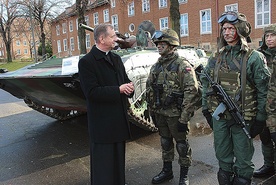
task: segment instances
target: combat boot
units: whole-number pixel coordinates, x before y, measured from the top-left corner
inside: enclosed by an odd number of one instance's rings
[[[153,177],[152,182],[154,184],[158,184],[164,182],[164,181],[172,179],[174,177],[173,175],[172,166],[172,162],[164,162],[163,167],[160,173],[157,175]]]
[[[189,185],[188,170],[190,168],[182,166],[181,165],[180,172],[179,185]]]
[[[251,185],[251,179],[247,179],[242,177],[235,177],[233,181],[233,185]]]
[[[272,166],[263,165],[262,167],[255,171],[254,170],[253,177],[258,177],[256,178],[261,177],[268,177],[274,175],[275,173],[274,167]]]
[[[231,172],[225,171],[220,168],[217,174],[219,185],[232,185],[233,175],[233,173]]]

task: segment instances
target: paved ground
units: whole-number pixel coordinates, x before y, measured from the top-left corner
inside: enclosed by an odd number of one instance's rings
[[[86,118],[85,116],[70,121],[60,122],[39,113],[28,108],[22,100],[17,99],[1,90],[0,92],[0,185],[87,185],[90,183],[89,176],[89,149]],[[126,179],[129,185],[150,185],[151,178],[160,171],[162,165],[159,138],[158,133],[148,133],[134,126],[132,129],[134,134],[134,140],[127,142],[126,173]],[[216,175],[218,168],[217,162],[214,154],[212,134],[208,128],[202,129],[202,125],[201,117],[197,117],[192,123],[192,131],[189,137],[190,144],[193,150],[193,163],[189,173],[191,185],[212,185],[217,184]],[[259,138],[253,140],[256,150],[253,161],[256,165],[256,168],[261,166],[263,162],[261,155]],[[162,185],[174,185],[178,184],[179,172],[179,167],[175,159],[173,166],[175,178]],[[263,179],[253,179],[254,184],[276,184],[276,177],[269,180]]]

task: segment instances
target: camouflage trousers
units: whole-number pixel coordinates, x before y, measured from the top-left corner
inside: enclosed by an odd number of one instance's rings
[[[156,120],[156,125],[159,130],[159,135],[161,136],[160,141],[161,139],[162,155],[162,160],[165,162],[170,162],[174,160],[175,152],[175,148],[178,153],[179,157],[178,162],[180,166],[184,166],[188,167],[191,166],[192,159],[191,156],[191,149],[189,145],[187,137],[189,131],[185,132],[179,132],[177,126],[179,117],[169,117],[159,114],[155,114]],[[174,143],[175,140],[175,145]]]
[[[266,122],[266,125],[269,129],[270,133],[276,132],[276,113],[274,112],[275,113],[269,112],[268,113],[268,118]]]

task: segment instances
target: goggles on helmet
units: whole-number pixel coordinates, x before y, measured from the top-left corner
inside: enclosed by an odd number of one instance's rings
[[[218,20],[219,25],[220,24],[226,22],[230,22],[228,23],[234,24],[238,22],[239,21],[239,17],[237,13],[233,11],[230,11],[223,13]]]
[[[152,40],[156,40],[154,41],[158,40],[162,40],[164,38],[170,38],[174,40],[178,41],[178,39],[167,34],[162,32],[163,31],[155,31],[155,32],[152,37]]]

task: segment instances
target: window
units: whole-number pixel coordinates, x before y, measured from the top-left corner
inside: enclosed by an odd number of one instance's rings
[[[85,23],[88,27],[89,25],[89,17],[87,16],[85,16]]]
[[[179,4],[183,4],[188,2],[188,0],[178,0]]]
[[[109,22],[109,11],[110,10],[106,9],[104,11],[103,9],[104,21],[105,22]]]
[[[63,39],[64,51],[67,51],[67,39]]]
[[[188,36],[188,15],[186,12],[185,14],[181,14],[180,17],[180,36]]]
[[[135,28],[135,26],[132,22],[129,26],[129,30],[130,32],[134,32]]]
[[[238,4],[236,3],[234,4],[226,5],[225,8],[225,12],[229,11],[233,11],[238,12]]]
[[[142,3],[142,12],[150,12],[150,2],[149,1],[151,0],[143,0]]]
[[[99,23],[99,16],[98,12],[97,12],[93,14],[94,24],[94,25],[98,25]]]
[[[73,22],[71,20],[69,23],[69,31],[72,32],[73,30]]]
[[[114,26],[114,30],[117,31],[119,30],[118,25],[118,15],[112,15],[111,19],[112,23],[110,23]]]
[[[24,49],[24,54],[28,54],[28,49]]]
[[[271,13],[271,9],[270,11],[271,4],[271,0],[255,0],[255,23],[256,27],[262,27],[266,25],[270,24],[271,20],[270,21]]]
[[[211,10],[209,9],[205,9],[207,10],[201,10],[200,13],[200,26],[201,34],[207,34],[211,33]]]
[[[116,3],[115,0],[110,0],[111,4],[111,8],[112,8],[116,7]]]
[[[66,23],[62,23],[62,26],[63,34],[66,33],[67,29],[66,31]]]
[[[78,23],[78,18],[76,18],[76,29],[77,31],[79,26]]]
[[[160,30],[164,30],[164,29],[168,28],[168,17],[164,17],[166,18],[160,18],[159,21],[160,26]]]
[[[21,50],[19,49],[17,49],[17,55],[20,55],[21,54]]]
[[[74,51],[74,38],[72,36],[70,39],[70,47],[71,51]]]
[[[79,51],[80,49],[80,47],[79,36],[77,36],[77,45]]]
[[[19,46],[20,46],[20,41],[18,40],[16,40],[16,45]]]
[[[60,40],[57,40],[57,45],[58,53],[62,52],[61,51],[61,44]]]
[[[167,0],[159,0],[159,8],[166,8],[167,6]]]
[[[56,27],[56,35],[60,35],[60,26],[58,24]]]
[[[24,47],[25,46],[27,46],[27,41],[25,39],[23,42]]]
[[[135,12],[134,7],[134,1],[132,1],[132,2],[128,4],[128,16],[134,16]]]
[[[90,38],[90,34],[86,34],[86,48],[90,48],[91,47]]]

